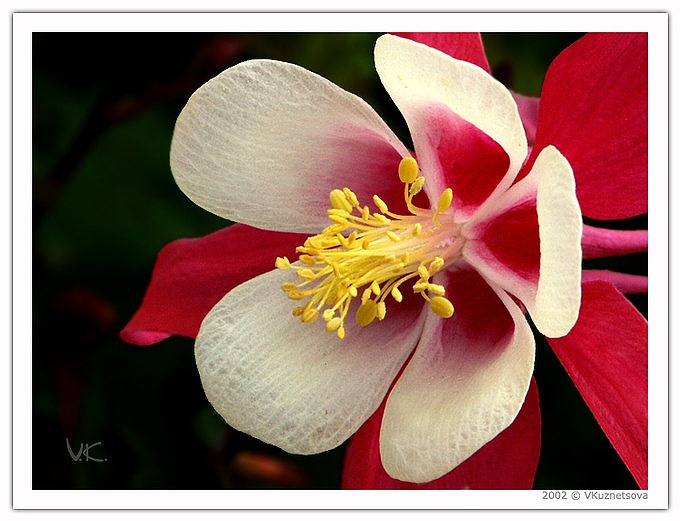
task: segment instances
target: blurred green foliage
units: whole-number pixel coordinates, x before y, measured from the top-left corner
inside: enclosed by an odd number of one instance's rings
[[[173,338],[147,349],[124,344],[117,335],[141,301],[157,251],[176,238],[201,236],[225,226],[225,222],[194,206],[175,186],[167,161],[175,118],[192,92],[216,73],[244,59],[263,57],[291,61],[327,78],[368,101],[406,143],[409,139],[403,121],[379,83],[372,61],[374,34],[149,34],[137,33],[81,34],[35,33],[33,43],[34,209],[33,488],[338,488],[340,481],[343,448],[313,457],[293,457],[229,428],[207,403],[196,372],[191,339]],[[636,487],[546,343],[538,342],[537,373],[543,411],[544,438],[536,488],[632,488]],[[579,35],[488,34],[483,37],[494,73],[505,83],[523,94],[538,95],[546,68],[553,58]],[[106,458],[105,462],[72,461],[66,447],[66,438],[75,451],[82,444],[102,443],[92,449],[92,457]],[[647,259],[636,258],[629,262],[640,265]]]

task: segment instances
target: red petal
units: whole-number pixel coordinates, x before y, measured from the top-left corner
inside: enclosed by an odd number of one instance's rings
[[[420,128],[425,129],[426,143],[416,143],[419,161],[424,170],[431,174],[439,171],[439,177],[443,179],[445,187],[451,187],[454,192],[453,208],[470,214],[484,202],[506,175],[510,162],[509,156],[499,144],[478,128],[462,118],[442,104],[434,104],[423,105],[417,115]],[[439,197],[439,192],[433,196]]]
[[[415,41],[444,52],[454,58],[472,63],[480,67],[490,74],[490,67],[484,49],[480,33],[394,33],[395,35]]]
[[[583,283],[582,304],[579,319],[573,329],[565,338],[547,339],[610,441],[642,489],[647,489],[648,423],[647,419],[648,371],[647,351],[648,329],[647,322],[633,306],[612,285],[602,282]]]
[[[451,472],[436,480],[423,484],[407,483],[390,478],[382,467],[379,449],[379,436],[381,420],[384,408],[384,403],[352,438],[346,452],[342,481],[342,489],[480,489],[486,490],[505,489],[528,489],[532,488],[540,451],[540,416],[537,387],[533,379],[526,400],[519,414],[513,423],[504,431]]]
[[[623,219],[647,212],[647,35],[643,33],[594,33],[585,36],[562,52],[549,67],[542,90],[536,141],[532,154],[533,158],[547,145],[554,145],[568,160],[574,171],[578,196],[583,214],[594,219]]]
[[[537,284],[539,276],[540,256],[540,242],[538,217],[535,198],[524,201],[518,205],[489,219],[485,224],[485,228],[474,245],[477,254],[486,258],[489,263],[512,274],[533,285]]]
[[[296,247],[305,241],[304,235],[264,231],[241,224],[236,224],[202,238],[178,240],[166,246],[160,253],[155,264],[150,283],[139,309],[120,334],[124,341],[139,345],[149,345],[160,341],[174,334],[195,338],[205,315],[230,290],[243,282],[272,269],[277,256],[292,255]]]

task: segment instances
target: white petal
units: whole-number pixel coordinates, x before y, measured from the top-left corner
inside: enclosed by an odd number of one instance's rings
[[[178,118],[171,147],[171,165],[177,184],[196,204],[222,217],[264,229],[315,233],[327,225],[328,195],[332,189],[347,186],[358,192],[380,193],[385,180],[382,176],[389,171],[396,184],[399,160],[409,153],[373,109],[362,100],[321,77],[295,65],[267,60],[253,60],[236,65],[209,81],[194,93]]]
[[[505,338],[488,339],[478,331],[469,337],[465,329],[447,321],[455,320],[456,314],[450,319],[445,320],[429,313],[422,338],[413,356],[388,398],[381,428],[380,450],[384,468],[391,477],[404,481],[422,483],[437,479],[456,467],[511,424],[519,412],[526,396],[533,370],[535,347],[533,335],[527,322],[518,308],[502,290],[498,294],[509,311],[515,327]]]
[[[427,130],[419,120],[420,113],[429,105],[444,104],[461,117],[479,128],[504,148],[511,160],[508,173],[494,193],[501,193],[511,185],[527,155],[527,141],[517,107],[510,92],[500,83],[478,66],[454,58],[422,44],[391,35],[383,35],[378,39],[375,49],[376,68],[383,84],[407,121],[418,157],[432,155],[431,146],[426,138]],[[438,180],[429,178],[428,182],[436,198],[445,187],[438,185]]]
[[[326,332],[322,318],[312,324],[304,324],[290,313],[299,302],[290,301],[279,286],[294,275],[291,271],[275,270],[248,281],[230,292],[213,308],[202,324],[196,343],[195,355],[204,390],[213,407],[233,427],[292,453],[311,454],[329,450],[343,443],[379,406],[395,376],[414,347],[422,330],[422,321],[405,307],[392,306],[384,320],[363,328],[356,325],[351,314],[346,321],[347,337],[340,341],[336,334]]]
[[[582,217],[575,189],[575,181],[571,167],[566,159],[555,147],[549,146],[541,151],[532,169],[538,173],[537,207],[541,250],[540,274],[534,307],[527,307],[539,331],[551,338],[565,336],[574,325],[578,317],[581,299],[581,262],[582,258],[581,241],[583,224]]]
[[[482,207],[465,226],[464,233],[468,239],[463,254],[467,261],[487,278],[521,300],[526,307],[539,331],[545,335],[554,338],[564,336],[570,331],[578,317],[581,292],[581,239],[583,223],[575,188],[573,172],[566,158],[553,146],[548,146],[541,151],[528,175],[495,201]],[[538,217],[538,231],[540,246],[540,257],[537,280],[533,280],[514,270],[495,256],[477,236],[484,231],[486,222],[532,200],[536,197],[536,210]]]

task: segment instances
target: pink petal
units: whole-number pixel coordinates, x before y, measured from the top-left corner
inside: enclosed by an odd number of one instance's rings
[[[482,259],[490,266],[494,266],[503,271],[506,278],[511,275],[521,280],[523,284],[534,286],[538,284],[540,260],[540,247],[538,215],[536,208],[536,200],[530,198],[522,201],[503,212],[491,217],[484,222],[474,242],[468,242],[466,252]],[[519,293],[518,288],[509,288],[505,288]]]
[[[579,319],[570,333],[561,339],[548,339],[552,347],[610,441],[642,489],[647,489],[648,418],[647,400],[648,392],[648,328],[646,320],[615,288],[604,282],[583,283],[582,304]]]
[[[436,201],[446,186],[434,159],[438,156],[435,150],[439,145],[440,132],[432,128],[431,111],[441,111],[442,106],[479,129],[504,150],[509,160],[508,172],[497,185],[495,193],[502,193],[512,184],[527,156],[527,139],[516,104],[508,90],[500,83],[480,68],[467,62],[455,59],[435,49],[413,41],[388,34],[379,37],[374,50],[376,69],[383,84],[407,122],[419,161],[424,161],[422,172],[427,181],[425,189],[430,198]],[[487,172],[479,172],[475,180],[479,182],[486,176]],[[442,119],[447,127],[451,126],[447,116]],[[442,118],[436,117],[433,122],[439,123]]]
[[[529,175],[496,200],[488,202],[462,230],[468,239],[463,252],[464,257],[488,279],[521,300],[530,314],[539,331],[547,336],[558,337],[566,335],[577,320],[580,300],[582,218],[576,197],[573,173],[565,158],[551,145],[542,150]]]
[[[435,174],[434,179],[442,179],[444,184],[435,188],[436,192],[430,195],[435,201],[446,187],[452,188],[454,195],[452,208],[463,218],[472,214],[494,191],[503,179],[509,167],[509,158],[502,147],[482,131],[453,112],[446,105],[433,103],[423,104],[420,110],[415,111],[410,122],[412,129],[417,128],[417,133],[420,138],[418,160],[423,171],[430,175]]]
[[[474,489],[487,490],[510,489],[528,489],[532,488],[540,451],[540,413],[536,383],[533,379],[525,401],[516,419],[511,425],[455,469],[444,476],[428,483],[419,484],[400,481],[389,477],[382,466],[379,449],[379,435],[384,406],[374,413],[352,438],[346,450],[342,481],[342,489]]]
[[[490,286],[476,271],[463,267],[439,276],[456,311],[450,319],[443,319],[428,310],[420,343],[388,397],[381,425],[380,451],[384,468],[391,477],[405,481],[424,483],[441,477],[467,459],[511,424],[517,416],[525,399],[532,376],[535,350],[534,337],[524,316],[506,293]]]
[[[153,270],[151,281],[139,309],[119,335],[124,341],[139,345],[151,345],[175,334],[195,338],[201,323],[212,307],[230,290],[243,282],[272,269],[277,256],[292,255],[296,247],[304,242],[305,235],[270,232],[236,224],[205,237],[196,239],[182,239],[169,244],[160,252]]]
[[[540,99],[538,98],[526,96],[513,92],[512,94],[517,105],[524,128],[526,133],[529,146],[533,146],[536,136],[536,131],[538,122],[539,106]]]
[[[610,220],[627,218],[647,212],[647,35],[643,33],[593,33],[586,36],[569,47],[558,56],[548,70],[543,87],[537,133],[533,156],[545,146],[554,145],[567,159],[572,166],[576,178],[578,198],[584,215],[596,219]]]
[[[582,276],[582,282],[600,281],[604,281],[611,284],[622,293],[648,293],[648,276],[627,274],[608,270],[584,270]]]
[[[436,49],[445,53],[454,58],[472,63],[482,68],[488,73],[490,73],[490,67],[485,53],[483,44],[480,33],[420,33],[413,32],[409,33],[394,33],[395,35],[415,41]]]

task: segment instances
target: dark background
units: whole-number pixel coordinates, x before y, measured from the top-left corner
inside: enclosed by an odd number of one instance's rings
[[[294,62],[326,77],[369,102],[407,144],[409,132],[380,84],[371,59],[376,34],[155,34],[131,33],[85,34],[42,33],[33,37],[33,340],[33,488],[42,489],[338,488],[344,447],[318,456],[294,457],[228,428],[205,399],[194,363],[192,340],[177,337],[143,349],[123,343],[117,334],[140,304],[157,252],[172,239],[203,236],[227,224],[194,205],[176,188],[167,163],[174,121],[190,94],[204,82],[229,66],[246,59],[264,57]],[[618,489],[637,487],[541,335],[537,335],[537,373],[543,418],[543,443],[535,487],[541,489]],[[519,93],[537,96],[547,67],[554,57],[579,34],[484,34],[485,47],[495,76]],[[646,274],[646,253],[591,265]],[[89,456],[107,461],[73,461],[66,446],[67,438],[73,451],[93,443]],[[612,226],[645,228],[646,217]],[[632,300],[646,315],[646,295]]]

